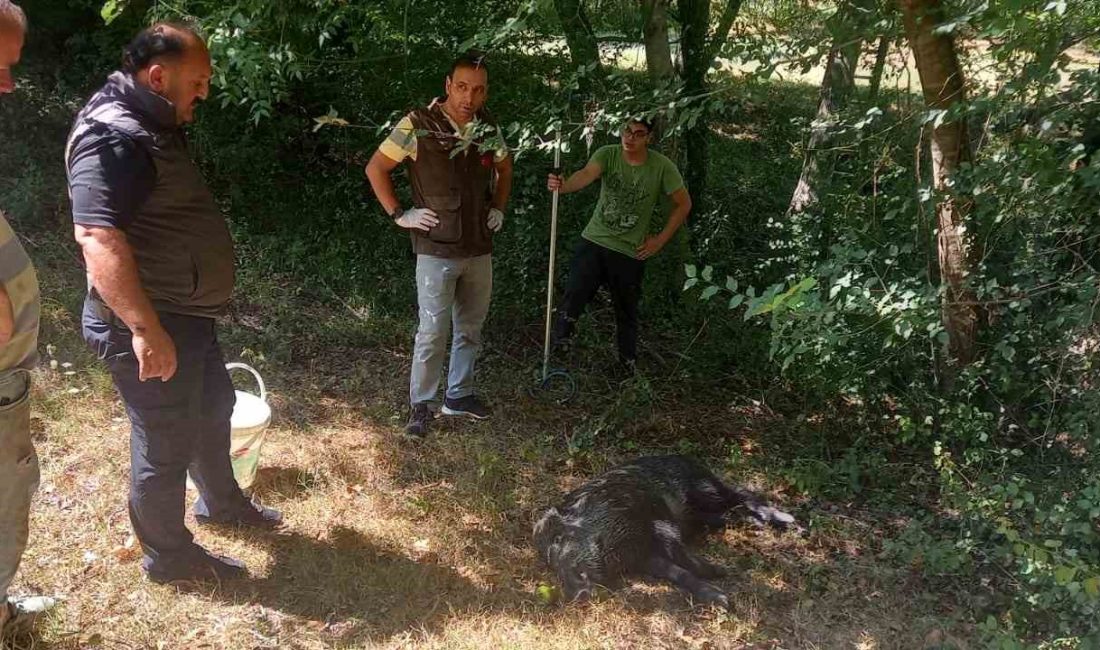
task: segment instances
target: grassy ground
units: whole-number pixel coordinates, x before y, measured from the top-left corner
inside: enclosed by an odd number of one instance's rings
[[[143,581],[125,510],[128,423],[104,371],[77,340],[77,309],[83,281],[67,241],[38,240],[46,311],[43,347],[48,351],[34,397],[33,428],[44,474],[33,512],[31,543],[13,591],[57,594],[65,600],[33,639],[16,640],[13,648],[300,648],[403,647],[448,648],[877,648],[965,647],[966,625],[955,624],[956,595],[923,582],[916,571],[880,558],[883,543],[903,522],[890,515],[804,496],[789,486],[771,462],[830,424],[784,414],[796,411],[779,390],[684,378],[675,364],[649,359],[647,379],[620,384],[604,379],[610,331],[593,332],[572,360],[580,367],[581,396],[568,409],[530,399],[524,391],[538,355],[539,323],[517,326],[494,314],[480,378],[485,392],[497,404],[497,416],[484,424],[443,421],[425,444],[401,440],[410,344],[408,322],[376,322],[344,305],[284,297],[281,278],[244,277],[239,301],[223,327],[227,357],[256,364],[269,382],[275,414],[256,491],[264,502],[285,512],[288,526],[277,533],[198,529],[198,542],[247,561],[253,578],[189,593]],[[545,606],[534,594],[539,583],[550,579],[531,549],[529,530],[536,513],[579,482],[613,462],[647,451],[689,451],[711,459],[716,468],[771,495],[810,525],[808,537],[782,536],[736,526],[711,539],[704,553],[734,569],[722,583],[732,596],[732,611],[693,610],[680,594],[664,586],[640,584],[586,606]]]

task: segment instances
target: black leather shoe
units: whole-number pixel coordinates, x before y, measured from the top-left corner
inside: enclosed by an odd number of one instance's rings
[[[203,525],[241,526],[265,529],[272,529],[280,527],[283,522],[283,516],[279,511],[266,507],[252,500],[242,511],[233,516],[225,517],[213,517],[196,515],[196,521]]]
[[[157,569],[147,570],[146,574],[149,580],[158,584],[167,584],[185,582],[221,581],[243,578],[248,575],[247,569],[244,563],[229,557],[212,554],[201,548],[187,560],[165,569]]]

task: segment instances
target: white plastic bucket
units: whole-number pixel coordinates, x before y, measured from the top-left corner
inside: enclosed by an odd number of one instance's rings
[[[259,395],[235,389],[236,402],[231,417],[230,457],[234,475],[241,489],[249,489],[253,484],[259,464],[260,453],[265,437],[265,431],[271,421],[272,411],[266,400],[266,388],[263,380],[258,371],[246,364],[234,362],[226,364],[226,371],[245,370],[252,374],[259,388]],[[189,477],[188,486],[194,488],[193,484]]]
[[[265,438],[265,431],[271,422],[272,410],[266,400],[266,388],[263,380],[258,371],[244,363],[230,363],[226,365],[227,370],[241,369],[250,372],[255,379],[259,389],[259,396],[247,392],[235,390],[236,401],[231,418],[231,432],[230,455],[235,478],[242,489],[252,487],[258,467],[261,449]]]

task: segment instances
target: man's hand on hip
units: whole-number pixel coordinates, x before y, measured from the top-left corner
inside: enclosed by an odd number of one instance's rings
[[[500,231],[503,225],[504,219],[504,213],[500,210],[496,208],[491,208],[489,211],[487,221],[488,228],[495,233]]]
[[[657,254],[666,244],[666,240],[659,236],[648,236],[645,240],[642,245],[637,248],[636,253],[636,257],[642,261]]]
[[[395,223],[402,228],[411,229],[417,229],[426,232],[440,223],[435,213],[431,210],[426,208],[413,208],[402,212],[395,219]]]
[[[132,346],[139,365],[139,381],[145,381],[160,377],[162,382],[168,382],[177,371],[177,351],[172,339],[159,323],[138,332],[134,332],[132,339]]]

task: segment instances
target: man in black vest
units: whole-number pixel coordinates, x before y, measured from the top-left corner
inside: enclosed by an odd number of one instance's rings
[[[410,385],[411,414],[405,432],[416,439],[425,436],[434,413],[429,405],[436,400],[448,336],[453,322],[454,335],[442,414],[484,419],[490,416],[490,408],[474,393],[473,380],[482,327],[490,302],[492,283],[492,236],[501,229],[512,182],[512,162],[494,121],[484,107],[488,92],[488,75],[482,55],[467,53],[456,60],[445,80],[446,95],[404,117],[367,164],[366,173],[379,202],[395,224],[410,231],[417,259],[416,278],[420,319],[414,349]],[[391,173],[404,161],[408,161],[413,208],[403,209],[394,189]]]
[[[198,102],[207,97],[211,72],[209,54],[203,40],[186,26],[160,23],[141,32],[125,50],[123,65],[91,99],[77,117],[65,151],[76,236],[86,260],[89,284],[83,317],[83,337],[108,366],[131,421],[131,479],[129,508],[133,529],[144,550],[143,567],[150,579],[159,583],[245,576],[243,563],[211,554],[196,544],[184,523],[185,482],[189,471],[200,493],[194,508],[198,522],[273,527],[281,523],[281,514],[249,501],[234,479],[229,456],[230,420],[235,398],[216,334],[215,319],[224,311],[234,284],[233,246],[228,227],[188,150],[182,125],[191,121]]]

